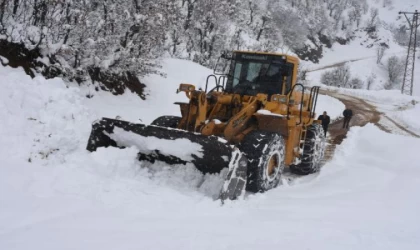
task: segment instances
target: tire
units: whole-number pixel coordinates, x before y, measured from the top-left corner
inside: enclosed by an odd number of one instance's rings
[[[180,120],[181,120],[181,117],[173,116],[162,116],[157,118],[150,124],[152,125],[164,127],[173,128],[177,128]]]
[[[246,136],[240,146],[241,151],[244,152],[248,160],[247,181],[246,190],[252,192],[264,192],[276,187],[279,184],[281,175],[284,169],[285,147],[284,139],[280,134],[262,131],[254,131]]]
[[[290,172],[301,175],[306,175],[318,172],[320,172],[321,162],[324,157],[325,147],[325,138],[322,126],[319,124],[313,124],[308,127],[302,156],[300,164],[290,166]]]

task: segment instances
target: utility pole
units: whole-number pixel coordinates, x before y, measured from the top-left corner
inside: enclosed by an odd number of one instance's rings
[[[419,17],[420,13],[416,9],[415,12],[399,12],[399,14],[403,14],[406,18],[410,28],[410,36],[407,55],[405,68],[403,81],[401,91],[402,94],[412,95],[413,93],[414,72],[415,66],[415,62],[416,58],[415,56],[416,52],[417,40],[417,30],[419,26]],[[407,16],[412,15],[412,20]]]

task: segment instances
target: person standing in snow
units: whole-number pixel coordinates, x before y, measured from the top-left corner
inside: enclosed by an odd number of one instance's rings
[[[324,132],[325,137],[328,129],[328,127],[330,123],[330,117],[328,116],[326,111],[324,111],[323,114],[318,117],[318,121],[319,119],[322,123],[322,125]]]
[[[343,111],[344,120],[343,123],[343,128],[347,128],[347,129],[349,128],[349,124],[351,119],[353,115],[353,113],[351,109],[347,108]]]

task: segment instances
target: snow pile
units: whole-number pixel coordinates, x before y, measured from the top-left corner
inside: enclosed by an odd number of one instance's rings
[[[85,134],[90,128],[89,112],[81,105],[83,98],[77,88],[67,88],[65,84],[60,79],[46,80],[41,77],[37,77],[33,80],[20,70],[13,70],[9,68],[0,67],[1,80],[3,89],[0,93],[0,115],[2,119],[0,126],[3,147],[0,153],[1,159],[17,159],[31,161],[37,159],[45,159],[59,151],[61,156],[77,150],[78,145],[82,143],[80,134]]]
[[[149,137],[142,136],[134,133],[125,131],[124,129],[118,128],[114,128],[114,133],[109,135],[111,139],[117,142],[118,146],[129,147],[133,146],[141,152],[145,154],[151,153],[157,150],[162,154],[165,155],[175,156],[184,161],[192,162],[193,158],[192,155],[195,155],[197,157],[203,157],[203,153],[202,146],[189,140],[184,138],[180,138],[172,140],[166,140],[151,136]]]
[[[410,129],[416,131],[420,134],[420,104],[415,102],[413,102],[402,108],[402,110],[397,112],[391,112],[390,115],[391,117],[396,119],[402,122]]]
[[[285,117],[285,115],[277,114],[278,113],[273,113],[269,110],[258,110],[257,112],[258,114],[267,115],[279,117]],[[300,107],[301,106],[296,107],[299,109]]]

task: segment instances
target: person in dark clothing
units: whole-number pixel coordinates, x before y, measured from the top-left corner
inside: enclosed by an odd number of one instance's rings
[[[318,117],[318,121],[319,119],[322,123],[322,125],[324,132],[325,137],[328,129],[328,127],[330,123],[330,117],[328,116],[326,111],[324,111],[323,114]]]
[[[343,111],[344,120],[343,123],[343,128],[347,128],[347,129],[349,128],[349,124],[351,119],[353,115],[353,113],[351,109],[347,108]]]

